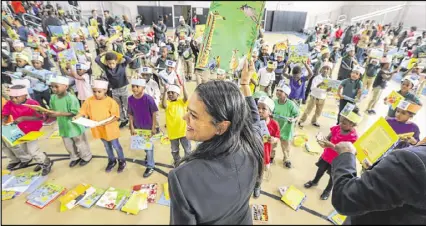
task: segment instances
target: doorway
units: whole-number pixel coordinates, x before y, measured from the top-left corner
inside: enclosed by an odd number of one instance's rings
[[[173,6],[174,22],[174,27],[177,27],[179,24],[179,18],[181,15],[185,19],[185,23],[189,25],[190,25],[192,16],[191,13],[191,5],[175,5]]]

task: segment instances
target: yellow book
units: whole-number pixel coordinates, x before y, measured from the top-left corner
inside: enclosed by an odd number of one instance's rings
[[[306,195],[301,191],[294,186],[292,184],[285,192],[281,199],[281,200],[293,209],[296,210],[300,207],[306,198]]]
[[[403,101],[404,99],[404,97],[395,91],[392,91],[387,97],[385,102],[389,105],[391,105],[392,109],[396,109],[396,108],[402,99]]]
[[[142,208],[145,202],[147,202],[147,194],[145,193],[137,192],[133,192],[132,194],[126,203],[122,208],[121,210],[129,214],[129,213],[135,215],[139,213],[139,212]]]
[[[44,132],[36,131],[32,131],[20,138],[16,141],[14,142],[14,146],[20,144],[36,140],[43,136],[44,134]]]
[[[414,136],[414,132],[408,132],[410,133],[398,134],[399,138],[403,139],[410,138]]]
[[[2,190],[2,201],[13,199],[14,195],[15,197],[16,192],[14,191],[6,191]]]
[[[366,163],[370,163],[368,164],[371,165],[375,162],[396,143],[399,139],[399,137],[388,123],[382,116],[354,143],[354,145],[357,151],[357,158],[365,169],[367,167]]]
[[[166,201],[167,200],[171,199],[170,198],[169,194],[168,183],[164,183],[163,186],[163,190]]]
[[[2,176],[5,175],[9,175],[10,173],[10,171],[8,170],[2,170]]]
[[[64,195],[59,198],[60,204],[61,202],[60,209],[61,212],[74,208],[78,203],[80,201],[86,196],[87,197],[86,191],[90,188],[91,188],[91,185],[85,184],[80,184],[71,190],[70,190]],[[92,193],[95,191],[91,192]]]
[[[342,225],[346,219],[348,217],[343,215],[342,215],[336,212],[338,211],[334,210],[328,217],[328,218],[333,224],[338,225]]]

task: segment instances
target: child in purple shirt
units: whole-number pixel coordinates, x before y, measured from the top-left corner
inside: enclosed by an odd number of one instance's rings
[[[291,89],[291,94],[290,92],[289,98],[299,105],[301,104],[301,102],[305,97],[305,84],[313,75],[312,69],[308,66],[307,62],[303,62],[303,63],[305,67],[308,72],[308,76],[302,76],[302,68],[298,65],[294,66],[291,71],[292,75],[292,76],[286,73],[282,74],[288,79],[289,79],[289,85]],[[287,68],[287,64],[286,66],[283,68]]]
[[[128,115],[130,123],[129,127],[130,129],[131,135],[136,135],[135,129],[151,130],[152,134],[156,134],[156,120],[158,112],[158,108],[153,98],[150,95],[143,93],[147,82],[143,79],[132,79],[131,83],[133,95],[128,98]],[[144,173],[143,177],[146,178],[150,176],[154,171],[155,164],[154,159],[153,150],[146,150],[146,156],[147,167]]]
[[[406,107],[407,101],[401,101],[401,102],[396,109],[395,118],[388,118],[387,121],[392,128],[397,134],[413,133],[415,134],[409,137],[404,137],[400,139],[400,143],[394,148],[396,149],[404,148],[412,145],[416,145],[419,140],[420,131],[418,126],[414,122],[410,121],[415,114],[418,109],[416,110],[413,108]]]

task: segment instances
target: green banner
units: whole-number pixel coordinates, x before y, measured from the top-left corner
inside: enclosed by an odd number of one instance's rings
[[[209,69],[213,71],[219,68],[223,69],[229,73],[233,73],[238,66],[240,60],[246,56],[250,59],[252,50],[254,43],[257,38],[263,12],[265,5],[265,1],[213,1],[211,4],[206,25],[204,32],[202,45],[196,66],[198,68]]]

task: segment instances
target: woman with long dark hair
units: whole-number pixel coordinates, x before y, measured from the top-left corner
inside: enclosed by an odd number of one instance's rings
[[[186,137],[190,140],[201,142],[191,154],[181,160],[182,165],[171,171],[168,177],[171,205],[170,224],[253,224],[249,206],[249,201],[255,185],[256,181],[261,179],[263,170],[263,144],[259,127],[259,116],[255,102],[251,95],[249,86],[251,74],[248,69],[248,63],[246,62],[243,69],[241,79],[242,94],[238,86],[230,82],[222,81],[211,81],[199,85],[188,101],[188,112],[184,117],[187,123]],[[250,71],[254,70],[253,62],[250,63]]]

